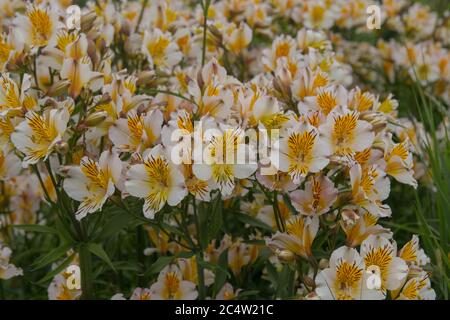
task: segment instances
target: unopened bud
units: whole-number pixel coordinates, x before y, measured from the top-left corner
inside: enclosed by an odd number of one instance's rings
[[[64,79],[54,83],[47,91],[46,95],[52,97],[57,97],[65,94],[70,85],[70,80]]]
[[[288,250],[278,250],[277,249],[276,254],[280,261],[285,262],[290,262],[294,260],[295,256],[293,252]]]
[[[152,82],[156,79],[156,75],[154,71],[142,71],[138,76],[137,85],[140,86],[148,84]]]
[[[93,127],[98,125],[104,121],[108,116],[108,113],[105,111],[98,111],[100,112],[95,112],[91,114],[88,115],[85,120],[85,124],[89,127]]]
[[[372,126],[375,133],[378,133],[387,127],[387,119],[385,115],[381,113],[377,112],[365,112],[360,115],[360,119],[369,122]]]
[[[325,269],[329,267],[329,261],[326,259],[320,259],[319,264],[319,268],[321,269]]]
[[[89,12],[81,16],[81,23],[80,21],[81,28],[81,32],[87,32],[92,29],[95,19],[96,21],[97,16],[94,10]]]

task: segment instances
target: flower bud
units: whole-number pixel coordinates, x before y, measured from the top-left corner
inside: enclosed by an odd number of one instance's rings
[[[373,126],[373,130],[377,133],[381,132],[382,130],[386,128],[387,124],[387,119],[385,115],[379,112],[365,112],[361,114],[360,115],[360,119],[369,122]]]
[[[145,85],[146,85],[152,82],[156,79],[156,76],[154,71],[144,71],[140,73],[139,72],[138,78],[136,83],[138,86]]]
[[[47,90],[46,95],[52,97],[57,97],[67,93],[67,89],[69,88],[70,84],[70,80],[64,79],[56,82]]]
[[[285,262],[290,262],[294,260],[295,256],[293,252],[288,250],[278,250],[275,252],[280,261]]]
[[[87,32],[92,29],[94,23],[97,17],[95,11],[91,11],[81,16],[80,27],[81,25],[81,32]]]
[[[329,261],[326,259],[320,259],[319,264],[319,268],[321,269],[325,269],[329,267]]]
[[[108,113],[105,111],[97,111],[99,112],[95,112],[88,115],[85,120],[85,124],[89,127],[93,127],[98,125],[104,121],[108,116]]]

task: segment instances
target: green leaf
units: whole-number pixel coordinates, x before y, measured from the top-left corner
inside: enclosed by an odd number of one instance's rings
[[[22,224],[20,225],[13,225],[14,228],[16,228],[24,230],[28,232],[45,233],[57,234],[58,233],[56,229],[46,226],[42,225],[32,224]]]
[[[144,274],[143,276],[149,276],[158,273],[165,267],[168,265],[174,260],[175,256],[161,256],[156,260]]]
[[[209,269],[214,271],[216,270],[220,270],[225,273],[228,277],[231,277],[231,275],[228,270],[226,266],[218,265],[205,261],[198,261],[197,263],[204,268]]]
[[[207,242],[215,238],[221,227],[223,223],[223,214],[222,216],[223,209],[222,211],[223,202],[222,204],[220,193],[219,193],[212,205],[212,211],[209,217],[208,216],[209,220],[207,231],[208,229],[208,236]]]
[[[72,261],[74,257],[74,254],[73,254],[68,257],[58,266],[45,275],[45,276],[36,282],[31,282],[34,284],[39,285],[44,283],[51,279],[58,274],[68,266],[69,266]]]
[[[101,244],[95,243],[89,243],[88,246],[89,251],[96,255],[97,256],[109,265],[110,268],[115,272],[116,272],[116,270],[114,266],[106,252],[103,248]]]
[[[225,249],[220,255],[218,259],[218,265],[222,267],[216,271],[214,285],[213,289],[214,295],[214,297],[218,293],[225,283],[227,279],[227,272],[224,272],[223,269],[227,270],[228,262],[228,249]]]
[[[237,219],[242,222],[250,225],[254,227],[260,228],[269,231],[273,231],[273,230],[270,226],[263,222],[255,218],[254,218],[247,214],[236,212],[234,213]]]
[[[38,259],[35,263],[31,266],[33,270],[36,270],[46,266],[54,262],[62,257],[71,248],[71,244],[69,244],[65,243],[54,249],[47,254]]]
[[[127,213],[123,212],[120,212],[115,214],[108,218],[108,220],[103,227],[100,234],[97,236],[97,240],[102,240],[107,239],[115,235],[130,224],[136,221],[134,217]]]

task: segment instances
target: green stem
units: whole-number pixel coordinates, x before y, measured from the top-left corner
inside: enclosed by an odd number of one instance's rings
[[[0,279],[0,300],[5,300],[5,296],[4,291],[3,283]]]
[[[139,30],[140,25],[142,21],[143,15],[148,2],[148,0],[144,0],[143,4],[138,20],[135,30],[135,32],[138,32]]]
[[[204,260],[203,252],[203,248],[201,239],[200,226],[199,218],[197,212],[196,200],[195,197],[191,197],[193,198],[193,204],[195,224],[197,234],[198,250],[196,255],[198,283],[199,294],[199,298],[200,300],[204,300],[206,296],[205,293],[205,284],[203,264]]]
[[[138,261],[140,266],[144,269],[145,269],[145,263],[144,252],[143,254],[145,242],[143,226],[139,225],[136,229],[136,247],[137,253],[136,251]],[[137,282],[140,287],[144,286],[144,279],[143,277],[138,275],[137,278]]]
[[[82,243],[79,248],[79,257],[81,276],[82,299],[87,300],[92,299],[93,290],[92,267],[92,263],[91,254],[86,243]]]
[[[203,67],[205,63],[206,49],[207,28],[207,19],[210,2],[210,0],[205,0],[205,1],[204,5],[202,0],[201,2],[203,9],[203,34],[202,53],[202,67]]]

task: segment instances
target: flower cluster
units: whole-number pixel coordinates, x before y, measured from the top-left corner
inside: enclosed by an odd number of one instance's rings
[[[347,299],[434,299],[427,266],[430,262],[415,235],[399,251],[392,232],[380,223],[395,214],[387,203],[392,183],[417,187],[413,154],[418,144],[414,127],[409,135],[406,120],[397,118],[398,101],[389,91],[375,92],[353,82],[363,52],[345,57],[348,42],[326,31],[364,27],[368,1],[204,1],[89,1],[81,10],[76,27],[67,22],[73,18],[67,11],[67,1],[48,1],[28,5],[21,1],[2,1],[0,48],[0,209],[2,229],[0,240],[0,280],[23,274],[10,261],[8,242],[25,251],[30,241],[42,246],[58,244],[46,256],[31,263],[31,272],[54,263],[41,283],[51,281],[47,292],[50,299],[71,299],[100,297],[118,299],[232,299],[253,295],[264,298]],[[446,23],[434,28],[438,21],[435,14],[415,4],[407,9],[397,1],[382,1],[388,16],[385,23],[414,36],[404,51],[397,42],[378,42],[376,61],[392,61],[385,73],[396,76],[400,67],[411,77],[441,90],[442,96],[449,93],[450,56],[443,46],[423,39],[436,34],[446,40]],[[66,266],[80,266],[83,280],[80,287],[71,288]],[[108,271],[121,272],[121,283],[106,285],[116,278]],[[107,279],[96,283],[93,269]],[[417,31],[417,18],[427,24]],[[92,288],[103,286],[99,295]],[[373,276],[380,281],[373,287]]]

